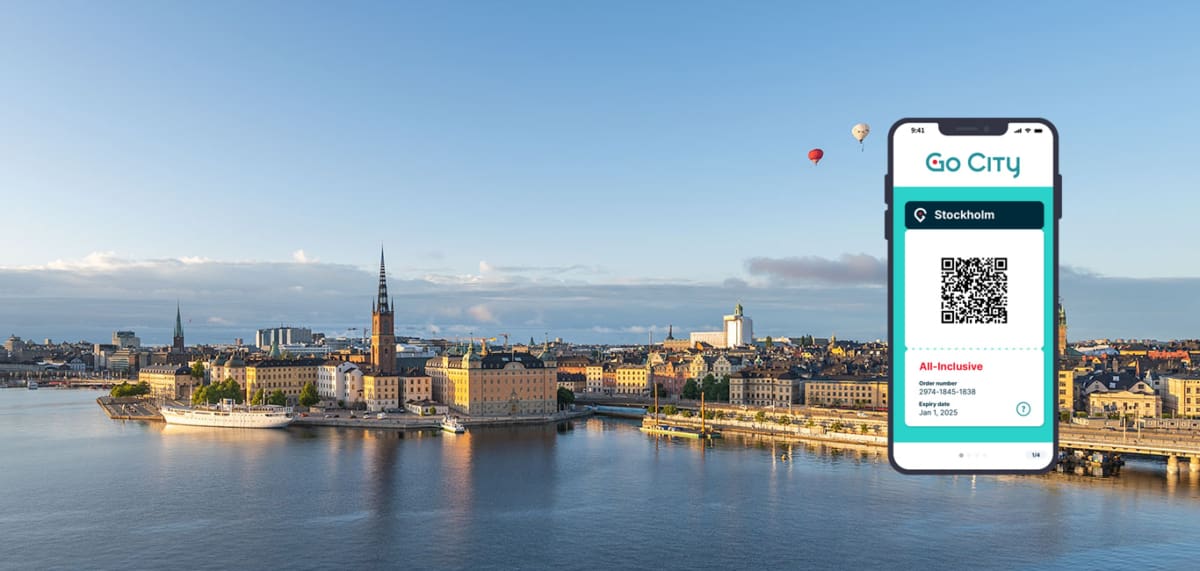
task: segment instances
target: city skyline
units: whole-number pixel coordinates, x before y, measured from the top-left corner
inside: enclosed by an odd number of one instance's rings
[[[887,127],[899,117],[919,115],[1040,115],[1054,121],[1062,134],[1061,164],[1066,183],[1061,237],[1062,295],[1080,337],[1190,337],[1200,275],[1169,248],[1188,243],[1189,216],[1198,206],[1186,165],[1198,146],[1188,135],[1200,122],[1190,102],[1200,77],[1176,73],[1198,56],[1184,5],[1130,13],[1115,6],[1040,5],[1037,27],[1019,14],[951,4],[912,21],[909,6],[880,3],[869,8],[877,17],[861,20],[862,6],[603,5],[433,6],[399,4],[346,11],[316,4],[179,5],[134,2],[117,6],[11,4],[0,22],[0,48],[12,70],[0,80],[12,103],[0,111],[0,159],[6,211],[30,214],[9,220],[12,244],[0,261],[0,325],[37,338],[135,329],[150,342],[169,338],[172,323],[159,318],[162,308],[182,299],[198,342],[226,341],[282,321],[329,331],[362,326],[362,287],[381,239],[394,253],[398,333],[452,336],[487,328],[592,341],[641,342],[649,331],[714,329],[736,301],[743,301],[762,335],[832,333],[866,340],[886,337],[885,252],[881,220]],[[961,30],[948,24],[972,15],[1000,34]],[[874,130],[860,149],[849,128],[862,120]],[[362,233],[363,222],[376,219],[393,231]],[[987,65],[947,58],[946,45]],[[817,167],[803,157],[815,146],[827,154]]]

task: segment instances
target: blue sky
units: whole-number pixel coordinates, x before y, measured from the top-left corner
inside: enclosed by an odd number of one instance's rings
[[[672,322],[686,329],[712,327],[741,298],[761,333],[884,337],[886,324],[879,268],[887,255],[880,226],[887,126],[902,116],[1044,116],[1059,126],[1065,186],[1061,257],[1078,281],[1064,279],[1064,295],[1074,322],[1084,336],[1192,336],[1200,274],[1192,250],[1197,142],[1200,45],[1193,41],[1200,8],[1184,2],[1131,9],[1128,4],[1071,2],[966,6],[962,3],[610,2],[305,3],[301,2],[8,2],[0,10],[0,206],[6,213],[0,284],[0,324],[28,337],[98,337],[116,327],[139,326],[149,340],[167,342],[171,323],[152,319],[179,298],[192,313],[196,341],[221,341],[281,321],[337,330],[367,322],[354,295],[368,302],[380,242],[387,244],[390,271],[411,307],[397,317],[415,331],[451,335],[469,331],[554,332],[581,340],[637,341]],[[1157,294],[1165,309],[1153,315],[1101,292],[1120,290]],[[859,120],[874,127],[862,153],[848,131]],[[827,151],[818,168],[803,158],[812,146]],[[150,270],[162,280],[151,289],[141,281]],[[226,291],[196,283],[238,283]],[[542,308],[570,302],[559,314]],[[296,297],[318,289],[325,298]]]

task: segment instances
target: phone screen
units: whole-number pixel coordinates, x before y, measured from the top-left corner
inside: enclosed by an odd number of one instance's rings
[[[899,121],[890,132],[888,213],[891,376],[890,459],[897,470],[920,473],[1041,472],[1053,466],[1056,443],[1056,344],[1054,318],[1057,295],[1057,145],[1055,128],[1045,120],[915,120]]]

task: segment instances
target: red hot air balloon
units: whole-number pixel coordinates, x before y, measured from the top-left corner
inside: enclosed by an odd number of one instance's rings
[[[824,154],[822,149],[818,148],[815,148],[808,152],[808,158],[812,161],[814,165],[818,164],[821,159],[822,159]]]

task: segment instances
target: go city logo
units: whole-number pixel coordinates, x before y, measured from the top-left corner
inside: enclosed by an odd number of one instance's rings
[[[968,156],[966,163],[968,169],[974,172],[1012,172],[1012,179],[1020,176],[1020,157],[995,156],[991,157],[979,152],[975,152]],[[942,153],[935,152],[928,155],[925,162],[927,169],[932,172],[956,172],[960,170],[962,162],[958,157],[943,157]]]

